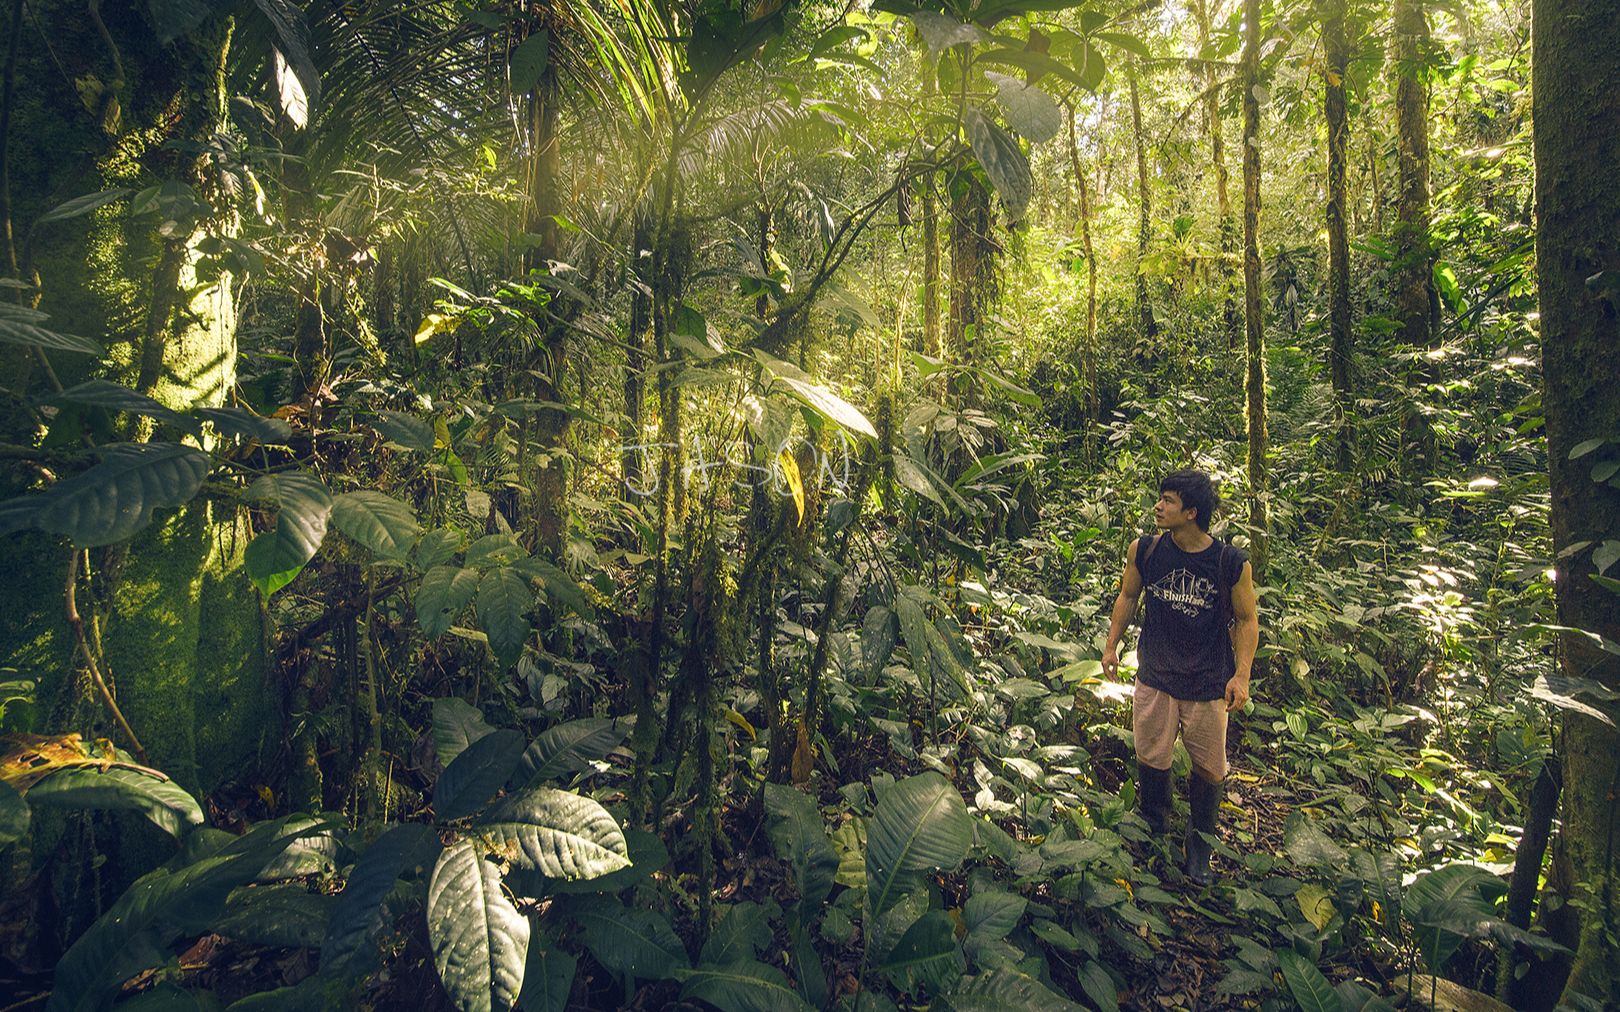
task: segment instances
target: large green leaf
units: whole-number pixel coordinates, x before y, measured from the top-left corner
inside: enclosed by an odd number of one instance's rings
[[[376,413],[377,417],[371,420],[371,424],[381,433],[388,442],[405,449],[431,454],[435,446],[435,435],[433,425],[430,421],[402,412],[383,410]]]
[[[1284,949],[1277,953],[1284,980],[1292,997],[1303,1012],[1342,1012],[1342,1003],[1338,995],[1313,961],[1291,949]]]
[[[178,413],[152,398],[126,386],[103,379],[93,379],[62,391],[55,396],[54,400],[98,407],[111,412],[121,412],[151,417],[189,432],[198,432],[198,426],[195,420]]]
[[[877,435],[871,423],[860,410],[826,387],[815,382],[795,365],[776,358],[758,349],[753,349],[753,354],[766,371],[811,409],[853,433],[876,439]]]
[[[254,482],[248,493],[250,499],[276,503],[278,508],[275,526],[255,538],[246,548],[245,559],[250,580],[268,597],[293,580],[318,550],[325,536],[332,500],[326,485],[315,475],[305,472],[284,472],[262,476]]]
[[[622,979],[663,979],[688,966],[689,960],[681,941],[663,915],[645,909],[627,909],[612,902],[598,902],[576,908],[573,913],[582,926],[584,943],[602,965]]]
[[[1032,178],[1029,161],[1016,140],[995,124],[978,109],[969,109],[964,116],[964,124],[973,152],[1000,196],[1011,220],[1016,221],[1022,218],[1032,193]]]
[[[724,1012],[795,1012],[812,1008],[792,987],[781,970],[753,959],[744,959],[724,964],[707,964],[692,970],[677,971],[676,977],[683,982],[681,995],[684,1000],[705,1002]]]
[[[256,415],[244,408],[234,407],[202,407],[193,409],[190,414],[200,420],[211,422],[219,434],[255,440],[264,444],[285,444],[292,434],[292,428],[288,423],[278,418]]]
[[[208,473],[212,462],[206,453],[178,443],[118,443],[100,448],[100,462],[86,471],[55,484],[42,493],[8,501],[0,507],[0,533],[31,526],[47,532],[65,535],[80,547],[96,547],[126,540],[149,524],[154,509],[183,505],[196,495]]]
[[[330,522],[346,535],[381,558],[401,561],[406,558],[419,533],[419,527],[413,511],[405,503],[377,491],[363,490],[340,495],[333,500],[330,516]]]
[[[744,901],[723,909],[724,913],[706,940],[700,958],[701,964],[711,966],[721,965],[754,958],[774,940],[770,921],[782,912],[773,900],[768,907],[751,901]]]
[[[530,924],[502,891],[499,868],[482,857],[474,843],[464,840],[447,847],[440,856],[429,885],[426,911],[429,938],[441,981],[456,1005],[465,1012],[491,1012],[510,1009],[517,1001],[521,989],[530,936]]]
[[[1042,143],[1054,137],[1062,127],[1062,114],[1056,103],[1041,89],[1018,78],[986,70],[985,75],[997,88],[997,102],[1001,107],[1008,123],[1021,135],[1032,143]]]
[[[441,766],[448,766],[470,745],[496,730],[485,721],[481,710],[458,698],[448,697],[434,700],[432,706],[431,726],[436,756]]]
[[[424,574],[414,599],[417,618],[424,635],[431,640],[436,639],[449,629],[471,601],[479,585],[479,575],[475,570],[451,565],[439,565],[430,569]]]
[[[969,935],[976,941],[1004,938],[1016,927],[1029,903],[1024,897],[1001,889],[981,888],[963,905],[962,916]]]
[[[558,947],[549,940],[532,937],[525,969],[523,985],[519,1006],[526,1012],[566,1012],[577,967],[577,957]]]
[[[231,890],[254,880],[262,869],[302,833],[287,831],[283,819],[260,824],[240,838],[225,837],[219,845],[204,847],[200,857],[178,868],[163,867],[139,878],[73,945],[57,963],[48,1010],[54,1012],[91,1012],[111,1006],[122,984],[143,969],[172,960],[168,945],[194,927],[217,921]],[[328,823],[314,823],[305,832],[329,830]]]
[[[59,769],[33,785],[27,792],[27,801],[34,808],[51,807],[69,809],[114,809],[139,811],[174,838],[179,839],[204,822],[204,816],[196,800],[177,784],[156,772],[113,766],[103,770],[93,765]]]
[[[999,967],[994,970],[964,979],[953,992],[943,997],[944,1003],[957,1012],[1081,1012],[1082,1007],[1054,992],[1038,981],[1010,967]]]
[[[38,217],[35,221],[36,225],[59,220],[64,220],[90,213],[100,207],[126,196],[131,192],[129,188],[119,187],[87,194],[68,200]]]
[[[907,12],[906,16],[912,21],[921,37],[936,60],[947,50],[956,46],[990,41],[993,37],[981,27],[965,23],[949,15],[923,10],[924,11]]]
[[[840,860],[827,835],[822,817],[813,800],[805,793],[790,786],[767,783],[764,788],[764,804],[768,816],[767,833],[778,856],[792,866],[801,902],[812,907],[821,903],[831,889]]]
[[[1116,1012],[1119,1008],[1117,987],[1115,981],[1101,964],[1094,960],[1088,960],[1077,976],[1083,990],[1094,1006],[1103,1012]]]
[[[590,763],[605,757],[622,743],[631,728],[627,721],[608,718],[584,718],[556,725],[541,733],[529,746],[520,761],[516,777],[524,785],[533,787],[590,769]]]
[[[473,832],[494,842],[494,849],[518,867],[535,870],[553,879],[591,879],[630,866],[625,836],[613,817],[594,799],[550,788],[534,788],[503,800],[474,823]]]
[[[321,953],[322,972],[359,975],[368,972],[377,955],[376,938],[388,920],[384,900],[398,878],[409,868],[430,863],[440,846],[437,832],[433,827],[418,823],[407,823],[393,826],[376,839],[354,865],[332,911]]]
[[[528,576],[539,580],[550,600],[567,608],[582,617],[589,619],[594,617],[594,611],[584,591],[577,582],[556,566],[541,559],[527,558],[514,563],[514,567]]]
[[[535,595],[528,581],[511,568],[502,566],[486,572],[481,579],[476,599],[476,609],[480,625],[488,637],[491,649],[500,663],[509,666],[517,661],[531,629],[527,613],[534,603]]]
[[[509,85],[513,95],[525,95],[536,85],[549,63],[549,33],[542,30],[534,33],[513,49],[509,58]]]
[[[965,967],[965,958],[954,936],[955,922],[943,911],[934,909],[915,921],[889,951],[878,969],[889,977],[899,991],[914,994],[920,985],[926,985],[929,992],[936,994],[960,976]]]
[[[24,838],[28,833],[31,820],[31,814],[28,804],[18,792],[8,782],[0,781],[0,848]]]
[[[523,752],[524,742],[520,733],[504,729],[492,732],[473,742],[448,765],[435,783],[433,793],[434,811],[440,820],[452,820],[471,815],[485,805],[506,782]]]
[[[880,604],[868,609],[863,620],[861,645],[862,659],[868,677],[875,677],[891,657],[898,638],[898,624],[894,611]]]
[[[105,354],[105,349],[96,341],[76,335],[62,333],[45,328],[41,324],[48,319],[48,314],[7,302],[0,302],[0,343],[36,346],[56,350],[73,352],[98,356]]]
[[[302,883],[279,883],[265,886],[245,886],[237,888],[228,897],[224,914],[212,927],[219,934],[245,943],[275,947],[312,948],[321,946],[335,902],[334,897],[311,891]]]
[[[1284,850],[1291,860],[1302,867],[1318,867],[1343,868],[1348,859],[1347,852],[1335,842],[1314,822],[1307,816],[1301,813],[1296,813],[1287,820],[1284,831]]]
[[[867,831],[866,869],[869,907],[874,914],[881,914],[899,895],[913,887],[926,869],[954,869],[966,855],[973,839],[973,824],[960,793],[940,773],[930,771],[896,782],[883,792]]]

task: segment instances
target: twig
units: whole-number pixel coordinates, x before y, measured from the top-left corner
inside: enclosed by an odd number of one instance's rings
[[[97,664],[85,633],[83,620],[76,607],[76,586],[81,550],[73,548],[70,552],[65,591],[66,619],[73,629],[81,654],[104,703],[115,722],[131,744],[132,751],[142,765],[149,765],[144,748],[117,704]]]

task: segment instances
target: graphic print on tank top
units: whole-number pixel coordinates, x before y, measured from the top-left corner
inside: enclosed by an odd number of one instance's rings
[[[1210,579],[1199,577],[1185,568],[1177,568],[1166,574],[1147,589],[1157,599],[1191,618],[1196,618],[1214,606],[1217,595],[1216,584]]]

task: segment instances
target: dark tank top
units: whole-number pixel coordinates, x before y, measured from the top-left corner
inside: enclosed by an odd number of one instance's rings
[[[1144,589],[1143,613],[1138,648],[1138,680],[1183,701],[1204,701],[1224,698],[1226,684],[1236,670],[1230,638],[1231,589],[1240,577],[1247,558],[1242,551],[1216,539],[1203,551],[1186,553],[1167,535],[1162,535],[1150,555],[1153,536],[1142,537],[1137,544],[1136,558]]]

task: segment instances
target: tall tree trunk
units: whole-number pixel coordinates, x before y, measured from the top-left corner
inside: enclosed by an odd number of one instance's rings
[[[1256,579],[1263,577],[1267,554],[1268,523],[1265,497],[1268,489],[1265,344],[1263,328],[1262,271],[1259,244],[1259,219],[1261,200],[1260,110],[1257,89],[1259,82],[1260,0],[1244,0],[1244,36],[1242,54],[1244,215],[1243,224],[1246,355],[1245,408],[1247,436],[1248,517],[1252,541],[1250,554]]]
[[[1324,0],[1322,10],[1325,69],[1324,111],[1327,128],[1328,165],[1326,214],[1329,260],[1329,319],[1330,339],[1329,368],[1334,395],[1336,432],[1336,465],[1341,472],[1348,472],[1353,464],[1353,445],[1350,426],[1352,396],[1352,346],[1349,263],[1346,224],[1348,131],[1345,77],[1347,73],[1349,48],[1346,33],[1346,0]]]
[[[559,229],[555,216],[561,212],[560,175],[560,83],[555,62],[549,62],[528,94],[528,142],[526,230],[531,244],[525,255],[526,270],[549,270],[549,263],[559,255]],[[571,419],[565,411],[547,408],[535,414],[535,434],[538,465],[533,481],[537,546],[559,558],[568,527],[567,471],[561,446]],[[537,320],[542,337],[530,357],[529,368],[534,378],[534,396],[541,401],[561,402],[561,384],[566,371],[566,330],[543,316]],[[546,32],[550,28],[543,22],[535,31]]]
[[[1394,0],[1392,47],[1397,78],[1395,93],[1398,145],[1398,185],[1394,231],[1395,267],[1395,311],[1400,341],[1416,351],[1431,348],[1438,337],[1439,300],[1433,281],[1434,254],[1430,238],[1430,211],[1427,59],[1430,33],[1423,0]],[[1432,426],[1415,406],[1430,395],[1426,388],[1437,378],[1433,366],[1426,363],[1409,381],[1414,408],[1405,421],[1408,436],[1417,442],[1419,467],[1427,469],[1434,453]]]
[[[1075,113],[1071,110],[1068,117],[1069,153],[1079,193],[1079,221],[1083,251],[1087,266],[1087,295],[1085,328],[1081,348],[1081,373],[1086,392],[1087,420],[1094,424],[1099,420],[1100,403],[1096,374],[1097,280],[1097,266],[1091,230],[1091,214],[1088,182],[1079,157]]]
[[[189,234],[159,236],[149,218],[135,219],[116,203],[82,218],[49,224],[50,242],[39,251],[44,284],[41,307],[63,331],[103,336],[110,349],[107,362],[62,362],[68,384],[96,374],[139,388],[172,409],[222,405],[236,382],[237,278],[208,265],[196,248],[206,233],[231,235],[236,214],[222,194],[207,143],[229,124],[224,69],[234,30],[230,18],[208,17],[190,33],[160,44],[143,5],[96,6],[44,2],[31,9],[54,33],[51,47],[25,43],[17,56],[18,92],[11,129],[18,136],[56,136],[60,145],[12,147],[11,171],[21,215],[36,215],[64,198],[99,189],[181,183],[212,207],[206,221]],[[191,791],[208,790],[251,769],[256,754],[278,736],[277,708],[265,675],[265,628],[259,602],[241,570],[242,551],[252,534],[245,515],[232,506],[200,499],[162,516],[125,545],[91,553],[91,567],[78,572],[77,610],[100,629],[100,667],[152,761]],[[12,535],[11,583],[0,607],[0,655],[19,668],[46,673],[38,692],[40,710],[58,727],[89,724],[75,694],[76,643],[65,619],[64,562],[52,538]],[[69,87],[62,78],[100,87],[109,65],[118,68],[90,116],[82,103],[88,92]],[[25,443],[37,438],[31,430],[0,433],[0,440]],[[14,475],[4,475],[0,497],[22,490]],[[136,425],[132,438],[146,439],[152,428]]]
[[[643,490],[646,475],[643,470],[644,454],[642,439],[647,339],[651,326],[652,303],[651,248],[651,220],[646,208],[638,208],[635,213],[628,271],[632,288],[627,352],[623,384],[623,395],[626,423],[621,442],[621,458],[622,478],[628,490]]]
[[[1229,173],[1226,161],[1220,99],[1219,72],[1214,60],[1204,63],[1204,110],[1216,190],[1220,255],[1218,279],[1224,298],[1223,320],[1227,349],[1235,349],[1242,325],[1234,293],[1232,261],[1235,250],[1237,229],[1229,192]],[[1210,43],[1212,13],[1208,0],[1195,0],[1193,10],[1198,26],[1200,51],[1207,49]]]
[[[1537,217],[1537,254],[1544,391],[1558,618],[1562,624],[1620,641],[1620,596],[1593,581],[1594,552],[1620,539],[1620,488],[1592,479],[1593,463],[1620,455],[1613,438],[1620,429],[1620,297],[1613,279],[1620,276],[1620,174],[1620,97],[1613,85],[1620,77],[1620,21],[1607,6],[1571,0],[1534,0],[1533,100]],[[1564,776],[1562,836],[1574,880],[1591,890],[1581,911],[1580,940],[1564,995],[1566,1005],[1579,993],[1606,1007],[1620,1006],[1620,971],[1612,941],[1620,927],[1615,907],[1620,861],[1620,815],[1614,798],[1620,785],[1620,733],[1598,720],[1563,710]],[[1620,690],[1620,660],[1582,637],[1566,634],[1561,645],[1562,672]],[[1599,449],[1571,461],[1571,450],[1590,440],[1607,440]]]
[[[1145,340],[1155,337],[1158,330],[1152,307],[1144,268],[1149,246],[1151,231],[1151,201],[1145,139],[1143,133],[1136,65],[1134,58],[1129,64],[1127,73],[1131,106],[1133,139],[1136,159],[1139,209],[1135,295],[1141,337]]]
[[[939,303],[940,260],[938,224],[938,203],[935,174],[931,172],[921,178],[924,257],[923,296],[923,350],[929,355],[942,358],[944,353],[941,344]]]
[[[954,365],[975,365],[983,320],[993,282],[993,255],[990,248],[990,194],[984,184],[971,172],[961,171],[952,185],[951,277],[950,310],[947,338],[947,356]],[[976,404],[976,385],[965,376],[960,376],[956,390],[965,406]]]

